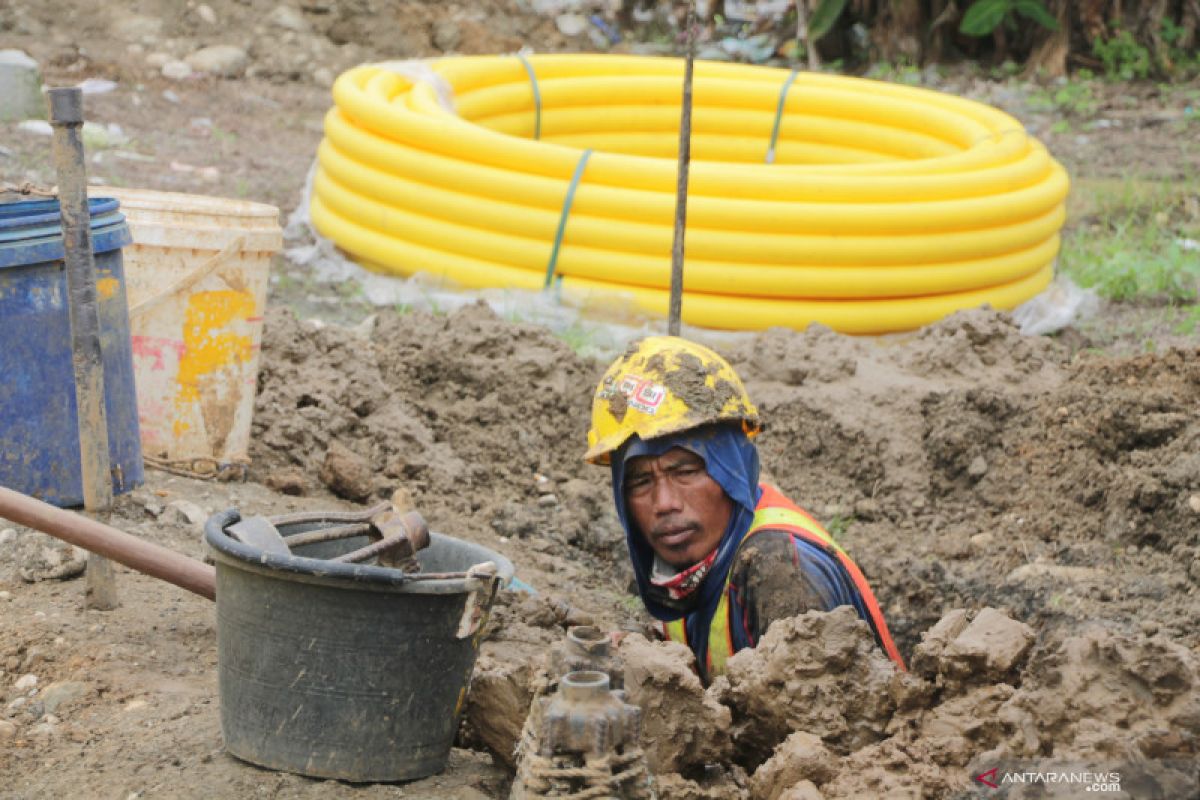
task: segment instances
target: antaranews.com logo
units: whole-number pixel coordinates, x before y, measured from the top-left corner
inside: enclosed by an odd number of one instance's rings
[[[1046,787],[1063,788],[1076,787],[1082,792],[1100,794],[1121,792],[1121,773],[1116,771],[1103,771],[1043,770],[1033,771],[1005,769],[994,767],[975,776],[975,780],[981,785],[994,789],[1004,788],[1010,786],[1042,785]]]
[[[1200,759],[1170,759],[1114,760],[1109,763],[1098,763],[1044,759],[1006,760],[997,763],[975,763],[970,773],[972,786],[971,797],[989,800],[1006,800],[1010,798],[1052,798],[1059,800],[1102,798],[1128,798],[1132,800],[1200,800]]]

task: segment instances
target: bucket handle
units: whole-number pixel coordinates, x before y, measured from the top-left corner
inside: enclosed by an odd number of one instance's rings
[[[246,240],[246,233],[235,237],[223,248],[193,271],[176,282],[165,290],[130,307],[128,316],[132,319],[139,316],[168,296],[172,296],[189,289],[211,274],[230,256],[244,247]],[[236,290],[240,287],[230,286]]]

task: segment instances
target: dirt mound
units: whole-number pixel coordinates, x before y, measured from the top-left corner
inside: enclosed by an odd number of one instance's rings
[[[828,799],[904,794],[939,798],[969,790],[973,776],[994,767],[1046,758],[1060,764],[1101,759],[1112,765],[1131,764],[1129,783],[1154,788],[1158,796],[1181,796],[1189,778],[1184,762],[1200,747],[1200,706],[1196,657],[1186,648],[1159,635],[1120,636],[1099,628],[1066,639],[1038,638],[1033,629],[991,608],[974,613],[954,609],[924,634],[912,660],[913,672],[901,672],[877,649],[867,626],[849,609],[812,613],[775,623],[757,647],[731,658],[727,675],[705,690],[688,664],[688,654],[678,643],[652,643],[637,635],[625,636],[620,648],[629,700],[643,709],[642,740],[661,796],[716,799],[822,797]],[[471,694],[490,698],[470,720],[504,718],[518,724],[521,720],[492,701],[515,693],[494,684],[495,664],[488,660]],[[509,651],[509,674],[529,664],[517,651]]]
[[[339,72],[362,61],[436,56],[445,53],[511,53],[534,41],[541,50],[559,50],[570,42],[556,31],[554,20],[512,0],[488,0],[451,8],[418,0],[368,0],[297,2],[290,0],[209,0],[185,5],[148,0],[134,0],[112,15],[79,15],[72,0],[16,1],[0,9],[0,29],[20,36],[41,37],[64,49],[62,56],[111,76],[136,80],[158,72],[162,57],[183,60],[205,46],[217,45],[237,47],[244,53],[244,63],[231,77],[257,77],[277,81],[313,81],[326,84]],[[72,38],[56,29],[67,15],[76,20]]]
[[[1179,759],[1194,756],[1200,746],[1200,704],[1198,663],[1193,651],[1160,636],[1120,636],[1104,630],[1093,630],[1044,649],[1030,663],[1021,689],[1003,706],[999,714],[1007,735],[990,757],[1051,755],[1062,759],[1102,757],[1125,762],[1149,759]]]
[[[911,652],[920,633],[954,606],[995,605],[1030,623],[1070,626],[1099,614],[1132,630],[1148,612],[1173,634],[1195,643],[1194,561],[1200,527],[1200,389],[1200,352],[1179,350],[1125,360],[1083,355],[1072,359],[1053,340],[1022,337],[1005,314],[979,310],[958,313],[916,334],[869,340],[842,337],[816,326],[803,333],[769,331],[733,348],[731,353],[767,423],[759,443],[766,468],[785,491],[832,528],[872,581],[902,650]]]
[[[516,540],[538,535],[604,556],[617,556],[624,540],[603,479],[580,461],[598,365],[581,361],[567,345],[541,328],[506,323],[481,303],[445,317],[422,313],[380,315],[354,330],[301,323],[285,312],[276,313],[267,323],[255,421],[253,458],[263,480],[285,471],[307,476],[297,491],[317,491],[315,475],[332,491],[353,500],[386,496],[403,485],[432,523],[452,529],[464,519],[485,520],[498,535]]]
[[[858,689],[861,676],[848,674],[872,661],[870,653],[860,654],[850,662],[831,651],[817,658],[819,675],[813,681],[813,642],[797,632],[831,634],[830,628],[845,626],[845,640],[867,643],[870,635],[852,633],[853,615],[813,613],[773,626],[756,651],[743,651],[731,661],[730,680],[758,699],[749,718],[744,701],[733,706],[735,723],[784,733],[769,758],[750,775],[750,796],[770,800],[797,795],[842,798],[905,794],[937,798],[969,790],[972,776],[998,765],[1048,758],[1061,763],[1102,759],[1110,766],[1131,765],[1129,784],[1155,790],[1142,796],[1183,796],[1196,785],[1184,766],[1200,743],[1200,700],[1196,700],[1197,660],[1190,650],[1161,637],[1120,636],[1101,630],[1044,643],[1030,656],[1034,631],[989,608],[971,618],[960,609],[950,613],[927,633],[914,658],[914,674],[892,673],[888,662],[875,658],[880,679],[873,688]],[[779,671],[792,686],[746,683],[743,674],[763,675]],[[747,737],[738,737],[736,758],[755,755]],[[847,719],[864,719],[857,729],[867,734],[848,738]],[[834,674],[843,685],[840,691],[820,691]]]

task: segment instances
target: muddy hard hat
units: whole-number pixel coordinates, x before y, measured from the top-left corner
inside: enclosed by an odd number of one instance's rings
[[[651,439],[720,421],[740,421],[747,436],[753,437],[762,430],[762,422],[739,377],[726,360],[708,348],[678,337],[656,336],[634,342],[607,370],[595,392],[585,461],[601,465],[610,463],[610,455],[635,434],[644,439]]]

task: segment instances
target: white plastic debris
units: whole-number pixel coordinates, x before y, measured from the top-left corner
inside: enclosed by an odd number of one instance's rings
[[[1096,314],[1099,308],[1099,298],[1094,290],[1081,288],[1067,277],[1058,275],[1052,283],[1041,293],[1015,309],[1012,313],[1023,335],[1045,335],[1065,328],[1079,320],[1086,319]]]
[[[48,121],[32,119],[20,122],[16,128],[21,131],[38,135],[53,136],[53,129]]]
[[[96,95],[108,93],[114,90],[117,86],[116,82],[108,79],[88,78],[78,84],[78,87],[84,95]]]

